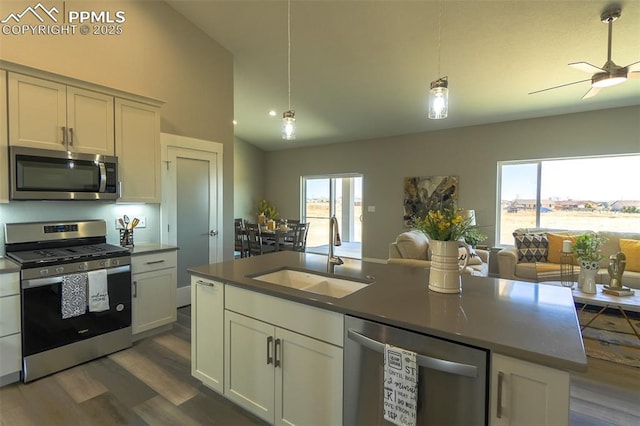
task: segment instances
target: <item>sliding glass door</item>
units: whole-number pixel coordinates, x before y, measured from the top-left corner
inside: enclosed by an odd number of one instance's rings
[[[341,256],[361,259],[362,213],[362,175],[333,175],[326,176],[303,177],[303,219],[310,224],[309,232],[307,240],[307,252],[328,254],[329,234],[329,220],[334,214],[338,220],[342,246],[336,248],[336,253]]]

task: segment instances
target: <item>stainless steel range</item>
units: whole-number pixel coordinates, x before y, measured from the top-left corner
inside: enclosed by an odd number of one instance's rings
[[[131,289],[130,250],[106,243],[106,222],[102,220],[80,221],[13,223],[5,225],[5,246],[6,256],[21,264],[21,288],[23,381],[28,382],[55,372],[131,346],[131,312],[132,302]]]

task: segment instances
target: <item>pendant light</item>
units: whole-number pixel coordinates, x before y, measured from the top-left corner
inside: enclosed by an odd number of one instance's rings
[[[296,140],[296,134],[295,111],[291,109],[291,21],[290,0],[287,1],[287,29],[288,59],[287,57],[288,65],[287,71],[288,77],[288,110],[283,113],[282,132],[282,138],[286,140]]]
[[[447,117],[448,113],[448,79],[445,75],[430,83],[428,114],[428,119],[443,119]],[[441,38],[441,11],[442,1],[440,0],[439,4],[438,27],[438,75],[440,75]]]

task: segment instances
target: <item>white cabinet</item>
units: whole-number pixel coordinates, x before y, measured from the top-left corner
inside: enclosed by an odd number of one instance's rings
[[[160,202],[160,120],[158,107],[142,103],[116,98],[115,103],[116,154],[119,161],[119,175],[121,183],[121,196],[118,202],[135,202],[156,203]]]
[[[224,370],[224,284],[198,277],[191,276],[191,316],[192,320],[191,337],[191,344],[192,358],[191,371],[192,375],[200,380],[207,386],[221,394],[224,392],[223,380]]]
[[[132,295],[133,299],[132,314],[132,334],[138,334],[174,322],[177,318],[176,296],[177,284],[177,255],[175,250],[146,254],[140,254],[132,256]]]
[[[108,95],[52,81],[15,73],[9,73],[8,91],[9,105],[9,144],[21,146],[104,155],[115,155],[114,127],[114,97]]]
[[[0,274],[0,385],[18,380],[22,362],[21,347],[20,298],[19,272]]]
[[[0,203],[9,203],[9,190],[8,145],[8,127],[7,104],[7,74],[5,70],[0,70]]]
[[[570,376],[567,372],[500,355],[492,353],[490,411],[491,425],[548,426],[569,425],[569,415]]]
[[[342,398],[343,356],[342,341],[343,323],[342,315],[300,304],[232,287],[227,285],[225,299],[225,397],[272,424],[342,424]]]

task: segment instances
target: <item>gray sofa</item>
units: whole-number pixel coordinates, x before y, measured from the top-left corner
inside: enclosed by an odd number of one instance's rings
[[[399,264],[412,267],[429,268],[431,264],[431,253],[429,249],[429,239],[425,234],[419,231],[410,231],[400,234],[389,246],[389,257],[386,263],[393,264]],[[488,277],[489,251],[477,249],[474,249],[467,265],[463,273],[478,276]],[[466,254],[463,248],[462,250],[461,254]]]
[[[499,274],[500,278],[531,282],[560,281],[560,263],[549,262],[545,260],[541,261],[534,259],[519,259],[518,247],[506,248],[497,253]],[[607,284],[611,281],[607,269],[609,262],[609,256],[621,252],[619,239],[640,240],[640,233],[630,233],[601,231],[596,233],[605,239],[602,249],[602,253],[604,257],[600,262],[600,267],[596,280],[598,284]],[[574,236],[583,234],[591,231],[572,231],[544,228],[523,228],[514,230],[514,234],[527,235],[545,235],[549,233]],[[622,285],[640,290],[640,272],[627,270],[623,273]],[[574,269],[575,275],[579,273],[579,266],[575,265]]]

